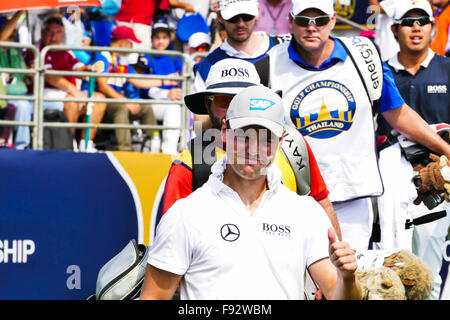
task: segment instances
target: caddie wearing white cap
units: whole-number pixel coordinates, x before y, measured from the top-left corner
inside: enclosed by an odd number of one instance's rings
[[[258,0],[218,0],[218,21],[223,27],[227,35],[226,39],[219,47],[214,50],[204,59],[194,67],[195,78],[194,81],[194,88],[195,92],[200,92],[205,90],[205,83],[212,66],[221,60],[229,58],[238,58],[253,63],[266,56],[266,53],[275,45],[279,43],[290,39],[290,34],[271,37],[265,31],[254,31],[258,19],[259,11],[259,7]],[[203,121],[204,129],[208,129],[210,125],[208,117],[195,114],[194,119]]]
[[[262,59],[255,64],[258,70],[268,70],[263,78],[269,79],[267,84],[274,89],[283,91],[283,103],[288,123],[302,134],[310,145],[319,165],[321,172],[330,191],[330,197],[338,218],[344,241],[348,241],[353,249],[367,249],[372,232],[373,218],[371,198],[383,194],[383,185],[378,169],[373,121],[374,112],[385,118],[390,125],[399,132],[439,154],[450,155],[450,146],[435,133],[422,118],[407,105],[399,93],[388,66],[381,61],[376,48],[369,39],[362,37],[345,37],[337,38],[330,36],[337,20],[333,5],[333,0],[293,0],[290,21],[294,38],[288,43],[283,43],[275,47],[268,53],[269,57]]]
[[[306,267],[328,299],[361,299],[361,289],[354,273],[357,267],[355,255],[347,243],[336,241],[336,235],[323,209],[310,196],[298,196],[282,184],[280,172],[274,164],[274,154],[281,146],[284,129],[284,111],[280,96],[269,88],[262,86],[252,86],[243,90],[232,99],[222,126],[222,138],[227,144],[227,155],[213,165],[209,180],[193,194],[175,203],[163,217],[158,227],[155,240],[150,249],[146,274],[140,299],[171,299],[179,284],[181,299],[241,300],[246,299],[303,299],[304,278]],[[294,215],[289,208],[297,208]]]

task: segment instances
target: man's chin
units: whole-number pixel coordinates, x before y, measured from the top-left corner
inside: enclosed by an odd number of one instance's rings
[[[233,169],[237,172],[240,177],[246,180],[255,180],[267,174],[267,166],[264,166],[258,163],[259,164],[244,164],[232,165]]]
[[[232,34],[234,35],[230,37],[231,40],[237,43],[242,43],[248,40],[250,36],[248,33],[244,33],[246,34]]]

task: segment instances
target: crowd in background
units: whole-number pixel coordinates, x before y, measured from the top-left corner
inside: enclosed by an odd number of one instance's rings
[[[103,0],[101,8],[65,8],[4,13],[0,15],[0,41],[10,41],[34,45],[41,50],[45,45],[98,46],[144,49],[171,50],[184,54],[191,67],[200,61],[204,55],[220,45],[226,37],[223,27],[217,20],[218,0],[192,1],[160,0],[156,1],[116,0]],[[46,76],[44,97],[54,99],[43,104],[47,120],[52,116],[73,123],[86,120],[88,114],[92,123],[105,122],[123,124],[137,121],[143,124],[162,124],[168,127],[179,127],[181,123],[181,103],[150,104],[124,103],[95,103],[90,111],[85,103],[57,101],[62,98],[83,98],[148,99],[182,101],[180,82],[170,81],[99,77],[94,85],[89,86],[88,79],[70,76]],[[116,54],[109,51],[101,52],[79,51],[50,51],[45,58],[45,68],[55,70],[65,70],[147,74],[176,76],[183,73],[181,57],[137,54]],[[73,137],[71,144],[66,143],[68,149],[93,152],[102,150],[149,151],[151,137],[159,136],[159,130],[134,130],[120,129],[99,131],[92,127],[86,139],[86,130],[71,130]],[[291,9],[291,0],[262,0],[255,31],[261,30],[272,36],[290,33],[288,15]],[[382,1],[370,0],[370,4],[379,7],[375,31],[361,33],[374,39],[380,49],[383,60],[389,59],[399,48],[390,29],[393,1],[387,0]],[[448,54],[450,49],[448,38],[450,8],[447,0],[432,0],[437,26],[437,32],[431,48],[441,55]],[[31,75],[2,73],[0,92],[10,95],[32,96],[33,92],[33,80]],[[2,100],[0,106],[0,115],[3,119],[30,122],[33,116],[33,102],[29,100]],[[31,147],[30,127],[22,126],[13,127],[3,126],[0,130],[0,147],[22,149]],[[23,68],[33,68],[33,58],[29,50],[0,48],[0,67]],[[180,130],[163,130],[160,151],[172,154],[177,153]]]
[[[125,1],[102,1],[103,8],[68,8],[24,11],[5,13],[0,16],[0,41],[10,41],[35,46],[40,49],[49,45],[122,47],[146,50],[175,50],[184,55],[190,66],[201,60],[201,56],[194,57],[196,53],[205,54],[212,48],[215,30],[214,4],[207,1],[191,3],[178,1]],[[45,79],[44,98],[54,99],[44,102],[44,117],[65,117],[70,122],[84,121],[88,112],[87,103],[57,101],[63,98],[96,98],[176,100],[181,102],[182,96],[180,82],[170,81],[98,77],[93,86],[85,77],[47,75]],[[183,63],[180,56],[163,56],[143,54],[115,53],[111,51],[98,52],[75,50],[65,51],[50,51],[45,58],[45,69],[68,71],[91,71],[127,74],[134,73],[177,76],[182,74]],[[93,104],[90,116],[91,123],[109,122],[126,124],[136,120],[143,124],[179,127],[181,120],[180,104],[157,104],[113,103],[106,104],[99,102]],[[98,138],[96,129],[92,127],[85,145],[85,130],[72,129],[73,141],[67,149],[94,152],[98,149],[134,151],[148,151],[149,139],[158,134],[158,130],[115,130],[115,135],[108,134],[107,129]],[[33,92],[33,77],[28,75],[2,73],[1,92],[10,95],[32,96]],[[33,100],[10,100],[2,102],[2,119],[29,122],[33,116]],[[30,128],[23,126],[13,128],[4,126],[1,133],[0,146],[22,149],[31,147]],[[21,68],[32,68],[34,61],[30,51],[3,47],[0,51],[0,67]],[[164,130],[160,151],[172,154],[176,153],[180,130]]]

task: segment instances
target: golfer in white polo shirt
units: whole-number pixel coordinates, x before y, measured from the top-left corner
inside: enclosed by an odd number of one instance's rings
[[[230,103],[222,128],[222,137],[226,145],[227,154],[212,166],[210,178],[204,185],[186,198],[177,201],[162,218],[158,226],[155,239],[150,249],[146,275],[140,299],[171,299],[179,284],[181,299],[304,299],[304,276],[307,268],[327,299],[361,299],[361,290],[354,274],[357,267],[355,255],[347,243],[337,242],[330,221],[321,206],[311,197],[297,195],[282,184],[280,171],[273,163],[274,157],[281,144],[284,130],[284,111],[280,97],[272,90],[262,86],[252,86],[238,93]]]

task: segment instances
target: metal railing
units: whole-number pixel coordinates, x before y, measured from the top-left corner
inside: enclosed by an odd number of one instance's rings
[[[37,114],[39,109],[38,98],[38,88],[40,75],[39,68],[39,52],[36,47],[30,45],[26,45],[18,43],[10,42],[0,42],[0,48],[7,48],[24,49],[29,50],[33,53],[34,57],[34,67],[30,69],[10,68],[0,68],[0,73],[32,74],[34,76],[33,81],[33,95],[29,96],[5,95],[0,95],[0,99],[7,100],[26,100],[34,102],[33,109],[33,113]],[[36,116],[31,122],[22,122],[16,121],[0,120],[0,125],[16,125],[27,126],[32,127],[31,137],[37,137],[38,133],[37,132],[39,124],[39,120]],[[33,144],[33,147],[37,147],[37,145]]]
[[[369,30],[369,28],[365,27],[364,26],[357,23],[351,20],[345,18],[338,15],[336,15],[336,19],[337,21],[348,25],[352,27],[361,31]]]
[[[12,48],[29,49],[33,51],[34,57],[34,68],[30,69],[0,68],[0,72],[15,73],[34,74],[34,88],[32,96],[0,95],[0,99],[11,100],[30,100],[34,102],[34,117],[32,122],[24,122],[4,120],[0,120],[0,125],[24,125],[33,127],[32,138],[32,147],[39,150],[43,150],[43,133],[45,127],[58,127],[111,129],[157,129],[161,130],[168,129],[180,130],[180,141],[179,146],[185,146],[190,136],[190,115],[182,100],[178,101],[174,100],[140,99],[116,99],[106,98],[102,99],[90,97],[82,98],[58,98],[44,97],[45,77],[49,75],[84,77],[92,77],[96,78],[100,77],[144,79],[156,79],[180,81],[183,98],[189,91],[189,84],[187,80],[191,77],[191,66],[188,62],[184,54],[174,51],[148,50],[91,46],[92,47],[76,47],[60,45],[53,45],[44,47],[40,52],[33,46],[26,46],[18,43],[0,42],[0,47]],[[130,124],[82,123],[44,122],[44,102],[70,102],[89,103],[87,102],[122,103],[155,104],[179,104],[181,107],[181,127],[172,127],[161,125]],[[183,68],[183,74],[179,76],[171,76],[140,74],[130,74],[106,73],[50,70],[44,69],[46,53],[53,50],[58,51],[76,50],[96,52],[104,52],[148,54],[153,55],[176,56],[182,60]]]

